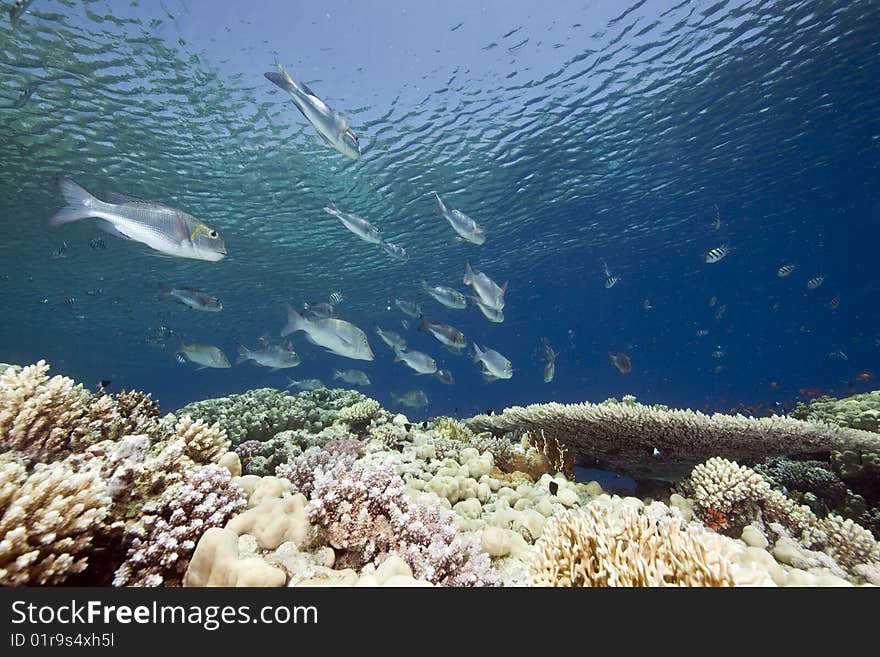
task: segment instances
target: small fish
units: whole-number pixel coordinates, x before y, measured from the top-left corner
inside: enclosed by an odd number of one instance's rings
[[[507,282],[502,286],[498,286],[494,281],[485,274],[472,267],[467,260],[463,283],[471,287],[476,295],[479,299],[479,303],[491,309],[500,311],[503,310],[505,303],[505,294],[507,290]]]
[[[260,347],[252,350],[242,345],[238,345],[238,356],[235,362],[239,364],[248,361],[252,361],[257,364],[269,368],[273,371],[299,366],[301,359],[286,341],[281,345],[271,345],[263,343]]]
[[[419,304],[414,302],[395,298],[394,303],[399,310],[409,316],[418,319],[422,316],[422,312]]]
[[[725,244],[721,246],[710,249],[705,255],[704,260],[705,262],[710,264],[717,263],[729,254],[730,250],[730,246]]]
[[[302,305],[303,311],[309,313],[312,317],[319,318],[329,318],[335,316],[335,309],[332,304],[325,302],[321,302],[312,304],[305,302]]]
[[[712,352],[712,357],[718,359],[723,358],[726,354],[726,350],[722,346],[718,345],[715,351]]]
[[[709,308],[711,308],[715,306],[717,302],[717,297],[713,295],[709,300],[708,304]]]
[[[447,324],[431,322],[422,315],[418,330],[428,332],[440,342],[444,345],[458,351],[466,347],[467,341],[463,333],[459,330]]]
[[[795,270],[797,266],[794,264],[787,264],[780,266],[777,270],[777,277],[786,277],[790,275]]]
[[[721,224],[720,213],[717,206],[715,206],[715,215],[714,220],[712,225],[714,230],[716,231],[720,230]]]
[[[655,446],[652,450],[652,455],[654,458],[658,458],[662,456],[662,452],[658,449]]]
[[[873,380],[874,376],[872,372],[867,370],[858,372],[855,377],[858,381],[867,382]]]
[[[450,287],[439,285],[430,286],[425,280],[421,280],[421,286],[423,291],[445,307],[452,309],[464,309],[467,305],[467,300],[464,294]]]
[[[107,388],[112,382],[111,380],[100,380],[99,385],[100,383],[100,387],[102,390]]]
[[[50,256],[53,259],[66,258],[67,243],[64,241],[61,246],[51,251]]]
[[[822,285],[825,279],[824,275],[818,275],[808,280],[806,285],[807,289],[812,290],[817,288]]]
[[[120,203],[107,203],[96,198],[68,177],[60,176],[58,180],[60,189],[68,205],[50,218],[49,224],[55,226],[69,223],[91,217],[100,219],[99,228],[115,236],[142,243],[167,256],[212,261],[218,261],[227,255],[226,247],[218,232],[185,212],[149,201],[135,200],[130,197],[114,196]]]
[[[835,350],[837,351],[830,352],[826,355],[829,359],[842,360],[846,361],[848,358],[847,354],[841,350]]]
[[[653,309],[653,306],[649,298],[645,298],[643,304],[643,308],[645,311]]]
[[[550,493],[550,494],[555,496],[558,492],[559,488],[559,484],[555,481],[551,480],[548,484],[548,489]]]
[[[391,393],[392,403],[396,405],[401,405],[414,408],[419,408],[427,406],[429,402],[426,394],[420,390],[411,390],[402,395],[396,395],[395,393]]]
[[[371,385],[371,381],[366,373],[360,370],[354,369],[348,369],[344,370],[334,370],[333,375],[333,380],[341,380],[351,385],[366,386]]]
[[[295,105],[312,125],[318,134],[325,143],[351,159],[358,159],[361,155],[358,135],[350,128],[348,120],[328,106],[304,83],[295,82],[280,63],[276,62],[277,72],[268,72],[264,74],[266,78],[290,94]]]
[[[401,327],[405,330],[409,330],[410,328],[410,324],[408,320],[406,319],[401,319],[400,322]]]
[[[606,263],[603,261],[602,265],[605,278],[604,283],[604,287],[607,289],[614,287],[620,279],[619,277],[612,275]]]
[[[373,329],[383,342],[393,350],[406,350],[407,346],[405,339],[395,332],[389,330],[385,330],[377,326]]]
[[[418,374],[433,374],[438,370],[436,362],[432,357],[425,353],[413,350],[405,351],[398,349],[395,352],[394,362],[402,362]]]
[[[410,258],[405,248],[395,244],[383,240],[380,245],[384,251],[397,261],[405,262]]]
[[[339,305],[345,298],[340,291],[335,291],[329,295],[328,300],[329,304],[333,306]]]
[[[481,246],[485,242],[486,236],[485,230],[481,227],[472,219],[463,213],[456,209],[449,210],[437,193],[433,192],[437,202],[437,211],[450,225],[457,234],[464,240]]]
[[[288,320],[281,332],[282,338],[294,332],[304,332],[307,340],[316,346],[320,346],[334,354],[353,359],[371,361],[375,358],[365,334],[361,329],[349,322],[334,318],[307,318],[301,315],[291,306],[287,305]]]
[[[107,247],[106,242],[103,237],[94,237],[89,241],[89,245],[92,250],[105,250]]]
[[[223,308],[221,301],[216,297],[206,292],[189,288],[173,288],[161,283],[158,297],[163,300],[172,299],[195,310],[207,312],[220,312]]]
[[[481,373],[484,379],[489,382],[500,379],[508,379],[512,378],[514,372],[511,361],[498,352],[490,348],[482,349],[475,343],[473,343],[474,354],[473,357],[473,363],[482,363],[482,369]]]
[[[15,22],[28,8],[33,1],[34,0],[16,0],[10,8],[9,10],[10,18],[11,22]]]
[[[14,101],[6,107],[13,109],[19,109],[25,106],[41,84],[40,82],[35,82],[29,84],[22,89]]]
[[[322,381],[318,379],[313,379],[295,380],[288,378],[288,384],[285,389],[289,389],[294,387],[304,391],[312,391],[325,388],[325,387]]]
[[[722,319],[725,313],[727,308],[726,304],[721,304],[718,308],[714,316],[714,320],[718,320]]]
[[[197,370],[201,370],[207,368],[230,368],[231,365],[225,354],[216,346],[203,344],[193,344],[187,345],[182,340],[176,354],[177,362],[186,363],[193,363],[199,365]]]
[[[331,202],[329,205],[323,208],[325,212],[335,217],[350,231],[361,239],[370,243],[379,244],[383,243],[379,229],[374,225],[362,217],[356,214],[341,211]]]
[[[705,329],[699,329],[695,332],[696,337],[704,337],[709,334],[709,331]]]
[[[609,355],[609,362],[622,374],[626,374],[631,371],[632,367],[630,358],[625,354],[621,352],[611,352]]]
[[[438,369],[433,375],[442,383],[448,385],[454,384],[454,378],[451,372],[447,369]]]
[[[555,376],[556,366],[555,364],[558,353],[554,351],[550,345],[547,336],[542,339],[542,346],[546,362],[543,374],[543,380],[546,384],[552,382]]]
[[[481,311],[485,318],[494,323],[502,323],[504,320],[504,316],[503,311],[494,309],[483,304],[479,298],[471,296],[471,299],[476,307]]]
[[[840,303],[840,297],[838,296],[834,296],[829,303],[829,307],[831,310],[835,310],[839,307]]]

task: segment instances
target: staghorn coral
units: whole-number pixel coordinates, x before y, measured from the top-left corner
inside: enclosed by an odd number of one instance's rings
[[[322,528],[324,536],[331,546],[343,552],[337,556],[337,564],[359,568],[369,563],[381,563],[388,555],[396,554],[408,562],[416,576],[438,584],[452,586],[478,586],[496,583],[488,555],[480,551],[475,542],[455,535],[454,515],[435,506],[416,504],[409,500],[403,480],[395,474],[392,465],[370,468],[361,461],[349,466],[339,464],[331,470],[315,474],[313,497],[307,507],[310,520]]]
[[[566,511],[549,519],[540,538],[536,543],[530,561],[529,579],[533,586],[594,586],[605,587],[628,586],[734,586],[732,564],[716,549],[703,533],[688,526],[683,528],[677,516],[666,516],[656,519],[631,506],[613,507],[591,504],[583,509]]]
[[[364,451],[362,443],[356,440],[335,440],[329,442],[323,447],[313,447],[308,449],[301,455],[291,461],[276,468],[276,476],[285,478],[291,482],[293,493],[301,493],[307,497],[311,495],[314,487],[314,479],[318,473],[328,471],[341,464],[351,467],[358,458],[363,455]]]
[[[66,460],[36,465],[30,475],[22,464],[7,457],[0,465],[0,584],[8,586],[54,584],[64,583],[69,577],[86,569],[93,538],[101,531],[111,503],[106,493],[106,486],[96,467],[78,468]]]
[[[774,454],[806,454],[838,449],[880,449],[880,436],[865,431],[781,417],[750,418],[720,414],[707,415],[689,410],[674,410],[628,402],[617,402],[566,404],[551,403],[509,408],[499,415],[478,415],[465,422],[472,430],[488,430],[500,435],[512,431],[545,431],[570,449],[576,463],[588,467],[602,467],[616,472],[651,477],[678,476],[695,464],[716,455],[732,458],[755,459]]]
[[[208,528],[222,526],[231,518],[246,507],[246,496],[240,488],[232,483],[228,470],[218,465],[206,465],[193,468],[185,471],[182,485],[170,489],[163,495],[161,508],[155,517],[143,519],[147,534],[146,539],[135,538],[126,559],[116,572],[113,584],[117,586],[179,586],[199,539]]]

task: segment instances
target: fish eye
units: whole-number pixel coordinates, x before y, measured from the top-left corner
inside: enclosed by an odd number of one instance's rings
[[[216,230],[210,230],[209,235],[210,238],[215,239],[218,237],[218,234]]]

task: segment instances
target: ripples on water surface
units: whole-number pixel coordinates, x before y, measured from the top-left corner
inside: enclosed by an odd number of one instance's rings
[[[0,360],[29,363],[43,356],[59,370],[91,383],[103,378],[156,392],[167,408],[212,394],[285,383],[284,376],[250,368],[193,372],[143,340],[149,329],[164,323],[194,341],[216,343],[232,357],[237,339],[251,345],[264,330],[276,335],[283,323],[283,302],[322,301],[334,290],[343,290],[342,316],[369,330],[375,323],[405,333],[411,345],[431,352],[456,374],[453,388],[406,373],[370,332],[377,361],[366,366],[375,385],[365,391],[388,403],[388,392],[424,387],[437,414],[543,399],[597,399],[632,392],[644,399],[699,406],[708,401],[790,397],[806,385],[843,392],[861,369],[880,368],[877,268],[880,122],[880,4],[867,2],[518,3],[330,3],[314,10],[271,1],[244,18],[240,3],[162,1],[122,3],[37,0],[16,23],[0,19],[0,104],[15,105],[21,91],[38,84],[23,106],[0,110],[0,206],[2,221],[0,297],[5,314]],[[153,258],[141,247],[106,238],[107,249],[90,249],[94,221],[50,229],[45,220],[63,204],[53,179],[63,171],[100,197],[117,190],[183,208],[221,230],[231,255],[217,264]],[[402,331],[399,312],[384,310],[392,297],[415,298],[419,278],[459,287],[466,257],[498,281],[510,280],[505,324],[489,324],[474,310],[450,312],[425,299],[426,312],[509,356],[518,370],[513,379],[480,386],[477,366],[441,350],[427,335]],[[346,116],[361,136],[362,159],[351,161],[322,145],[285,95],[262,77],[276,57]],[[403,265],[355,237],[320,210],[329,200],[378,224],[387,239],[405,245],[412,257]],[[479,221],[489,232],[485,246],[453,244],[451,229],[433,213],[432,189]],[[154,297],[159,282],[201,287],[221,296],[224,312],[200,315]],[[304,362],[292,375],[329,379],[332,369],[358,363],[320,354],[297,338]],[[560,354],[554,384],[543,385],[538,345],[545,334]],[[629,353],[634,370],[623,377],[607,361],[609,350]],[[721,263],[705,265],[702,254],[726,242],[733,250]],[[713,294],[728,308],[721,320],[707,304]],[[605,290],[602,260],[621,281]],[[825,285],[807,293],[806,279],[824,273]],[[786,261],[799,264],[789,278],[774,273]],[[49,257],[66,241],[65,258]],[[722,227],[712,229],[717,205]]]

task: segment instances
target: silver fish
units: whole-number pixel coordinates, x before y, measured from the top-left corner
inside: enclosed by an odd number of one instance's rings
[[[427,406],[429,402],[426,394],[420,390],[413,390],[401,395],[396,395],[395,393],[391,393],[392,403],[395,405],[401,405],[416,408]]]
[[[422,290],[445,307],[453,309],[465,309],[467,305],[466,295],[450,287],[439,285],[430,286],[425,280],[421,281]]]
[[[373,329],[383,342],[393,350],[404,350],[408,347],[405,339],[395,332],[383,329],[377,326]]]
[[[212,261],[218,261],[227,255],[225,244],[218,232],[185,212],[155,203],[118,196],[120,203],[109,203],[99,200],[69,178],[62,175],[59,179],[59,187],[69,205],[56,213],[49,221],[50,225],[60,225],[92,217],[102,219],[98,227],[114,236],[142,243],[159,252],[169,256]]]
[[[822,285],[825,279],[824,275],[817,275],[809,280],[806,285],[807,288],[811,290],[815,289]]]
[[[729,254],[730,250],[729,245],[724,245],[713,248],[706,252],[704,259],[705,262],[710,264],[717,263]]]
[[[348,120],[340,114],[329,107],[304,83],[295,82],[280,63],[276,62],[277,72],[268,72],[264,74],[266,78],[290,94],[296,106],[315,129],[318,134],[325,143],[348,157],[357,160],[361,155],[358,135],[350,128]]]
[[[469,261],[466,261],[466,268],[463,280],[464,284],[472,287],[481,304],[491,309],[501,311],[505,304],[504,298],[507,288],[507,283],[500,287],[485,274],[476,269],[471,267]]]
[[[481,311],[485,318],[494,323],[502,323],[504,320],[504,316],[503,311],[494,309],[483,304],[479,298],[471,296],[471,299],[476,307]]]
[[[558,353],[550,346],[548,338],[544,337],[542,340],[542,346],[546,362],[543,375],[543,379],[546,384],[552,382],[555,376],[556,366],[556,358],[558,357]]]
[[[466,347],[467,341],[463,333],[459,330],[447,324],[430,322],[427,318],[422,317],[418,330],[428,332],[444,345],[458,351]]]
[[[512,363],[508,359],[498,352],[490,348],[482,349],[474,342],[473,345],[474,352],[473,361],[482,364],[482,372],[483,378],[487,381],[493,381],[499,379],[510,379],[513,375]]]
[[[236,365],[249,360],[262,366],[271,368],[271,371],[295,367],[300,364],[301,360],[298,354],[292,349],[288,343],[280,345],[264,345],[256,349],[251,350],[240,344],[238,348],[238,356],[236,360]]]
[[[287,305],[288,322],[280,333],[282,337],[294,332],[300,331],[304,332],[307,340],[313,344],[320,346],[335,354],[352,359],[372,361],[374,356],[366,336],[362,330],[350,322],[333,318],[320,318],[312,319],[301,316],[292,306]]]
[[[797,266],[794,264],[786,264],[779,267],[777,271],[777,277],[786,277],[790,275],[795,270]]]
[[[225,354],[216,346],[203,344],[193,344],[187,345],[182,340],[176,354],[177,361],[182,363],[187,362],[193,363],[199,365],[197,370],[201,370],[207,368],[229,368],[231,365]]]
[[[366,373],[360,370],[354,369],[349,369],[345,370],[334,370],[333,375],[333,380],[341,380],[351,385],[366,386],[371,385],[371,381]]]
[[[223,307],[221,301],[216,297],[206,292],[189,288],[175,288],[162,284],[159,291],[159,298],[164,300],[173,299],[184,305],[196,310],[207,312],[217,312],[221,311]]]
[[[620,373],[625,374],[630,372],[632,368],[631,360],[625,353],[619,352],[611,352],[609,355],[609,361]]]
[[[289,389],[293,387],[306,391],[312,391],[325,388],[325,387],[322,381],[318,379],[313,379],[295,380],[288,378],[288,385],[284,389]]]
[[[325,212],[335,217],[349,230],[361,239],[367,242],[377,244],[381,244],[382,240],[379,229],[364,218],[356,214],[345,212],[340,210],[331,202],[329,205],[323,208]]]
[[[433,374],[440,382],[445,384],[450,385],[454,384],[454,378],[451,372],[447,369],[439,369]]]
[[[395,351],[394,362],[402,362],[418,374],[433,374],[438,370],[436,362],[432,357],[425,353],[413,350],[409,351],[404,351],[399,349]]]
[[[397,261],[405,262],[410,258],[405,248],[395,244],[383,240],[380,245],[384,251]]]
[[[414,302],[395,298],[394,302],[396,306],[400,311],[409,316],[418,319],[422,314],[422,312],[419,304]]]
[[[485,230],[481,227],[472,219],[458,210],[455,209],[449,210],[435,191],[434,193],[438,206],[438,212],[450,225],[453,229],[462,239],[475,244],[480,245],[484,243],[486,238]]]

